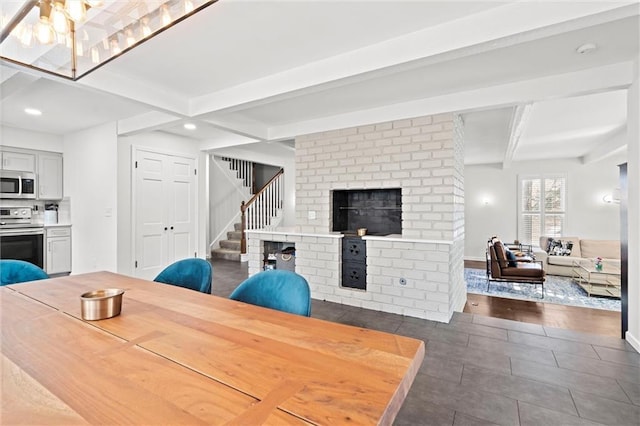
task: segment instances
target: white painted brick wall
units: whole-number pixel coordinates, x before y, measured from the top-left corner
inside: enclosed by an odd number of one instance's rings
[[[447,213],[452,212],[453,197],[448,198],[446,194],[456,194],[452,184],[455,172],[454,157],[460,154],[454,150],[454,115],[448,113],[432,116],[420,117],[300,136],[296,138],[296,224],[300,231],[319,234],[331,231],[330,205],[332,189],[356,189],[402,187],[403,191],[403,212],[429,211],[445,206],[438,210]],[[454,214],[437,217],[422,217],[410,215],[404,219],[403,233],[413,238],[453,240]],[[316,220],[308,220],[309,210],[316,211]],[[437,221],[439,226],[425,226],[425,222]],[[419,197],[408,199],[414,189]]]
[[[461,310],[466,299],[463,275],[464,215],[462,121],[458,115],[446,113],[298,136],[296,142],[296,233],[249,233],[249,275],[262,270],[263,241],[286,241],[296,244],[296,271],[304,276],[310,284],[313,298],[372,309],[446,322],[456,310]],[[341,239],[328,235],[332,231],[331,214],[331,191],[339,189],[402,188],[403,211],[402,240],[395,241],[367,237],[367,291],[340,287],[341,273]],[[316,219],[308,219],[310,210],[316,213]]]
[[[454,171],[453,180],[451,184],[454,190],[453,212],[451,212],[453,217],[453,243],[450,254],[451,260],[449,264],[450,286],[450,313],[452,316],[454,311],[462,311],[467,300],[466,285],[464,281],[464,171],[464,123],[459,115],[453,116],[453,129]]]

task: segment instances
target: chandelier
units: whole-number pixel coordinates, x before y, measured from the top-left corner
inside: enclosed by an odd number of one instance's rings
[[[152,37],[218,0],[149,0],[145,1],[105,0],[45,0],[11,1],[1,0],[0,5],[1,20],[0,55],[3,64],[22,66],[73,80],[80,78]]]

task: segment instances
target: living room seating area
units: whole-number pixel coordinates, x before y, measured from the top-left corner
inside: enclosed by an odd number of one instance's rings
[[[591,265],[599,258],[604,265],[608,265],[620,268],[620,242],[616,240],[581,239],[578,237],[560,237],[556,238],[545,236],[541,236],[539,242],[540,246],[534,250],[535,258],[541,261],[544,268],[547,274],[566,276],[570,277],[574,276],[573,268],[576,264]]]
[[[581,239],[577,237],[565,237],[553,238],[544,236],[539,239],[540,248],[536,247],[526,253],[518,249],[520,244],[502,242],[498,237],[493,237],[487,242],[486,261],[487,293],[491,282],[542,284],[542,298],[544,298],[544,285],[547,274],[571,280],[569,284],[582,287],[587,297],[602,296],[615,299],[620,298],[620,242],[615,240]]]
[[[493,238],[488,241],[487,248],[487,290],[491,281],[527,283],[536,285],[540,283],[542,291],[542,298],[544,298],[544,291],[545,271],[543,268],[542,262],[534,260],[527,256],[517,256],[512,252],[506,248],[502,242],[496,238]]]

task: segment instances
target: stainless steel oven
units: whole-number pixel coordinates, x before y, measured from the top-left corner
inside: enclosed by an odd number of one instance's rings
[[[2,207],[0,210],[0,258],[5,259],[14,259],[23,260],[34,264],[44,269],[44,230],[43,226],[34,225],[31,220],[31,209],[22,207],[18,208],[8,208]]]
[[[36,199],[36,176],[34,173],[14,171],[0,170],[0,198],[5,199]]]

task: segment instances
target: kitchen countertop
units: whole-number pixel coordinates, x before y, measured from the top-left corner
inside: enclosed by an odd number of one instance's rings
[[[70,223],[59,223],[55,224],[47,224],[43,225],[45,229],[46,228],[50,228],[63,227],[70,227],[73,225]]]

